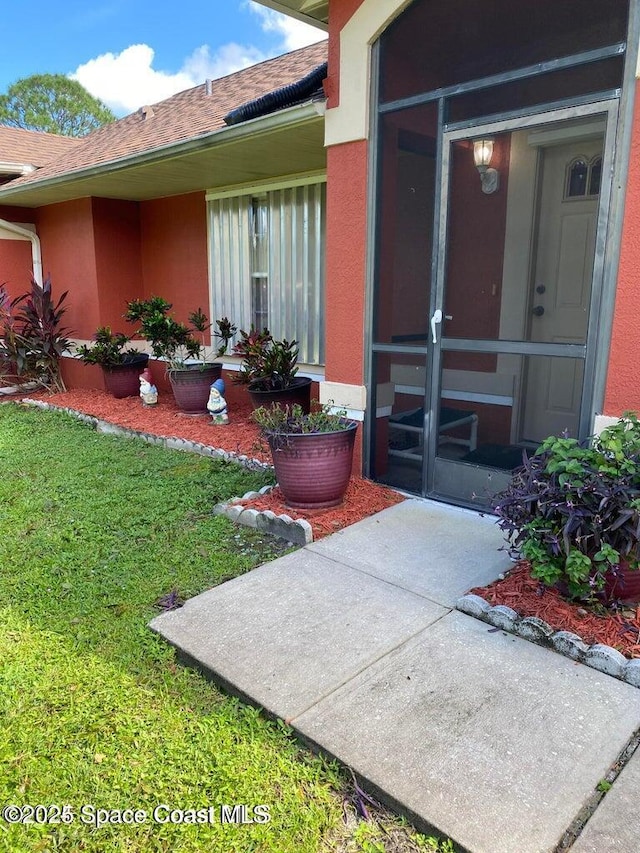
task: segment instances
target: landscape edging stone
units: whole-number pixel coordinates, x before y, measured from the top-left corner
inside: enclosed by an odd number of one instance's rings
[[[537,617],[522,617],[510,608],[500,605],[491,606],[486,600],[475,594],[469,593],[456,600],[456,609],[495,627],[542,646],[550,648],[560,654],[625,682],[635,687],[640,687],[640,659],[627,659],[618,650],[603,644],[588,645],[578,635],[563,630],[555,631],[548,623]],[[512,626],[507,625],[512,617]]]

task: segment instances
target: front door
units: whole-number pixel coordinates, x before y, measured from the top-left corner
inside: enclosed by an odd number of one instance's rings
[[[604,136],[603,132],[595,137],[560,144],[561,137],[541,150],[540,211],[532,279],[531,340],[546,343],[582,343],[586,342],[595,246]],[[530,365],[524,388],[521,440],[538,443],[551,433],[560,434],[565,430],[574,435],[578,434],[583,373],[581,364],[569,361],[557,364],[554,371],[551,359],[540,358]]]
[[[589,378],[584,370],[588,352],[591,305],[598,296],[604,256],[596,251],[597,237],[606,231],[606,210],[601,204],[600,177],[603,173],[607,112],[600,106],[589,111],[562,111],[523,123],[503,122],[444,134],[438,273],[431,313],[433,353],[430,376],[431,430],[426,442],[426,493],[469,505],[486,505],[509,480],[513,469],[549,434],[581,436],[590,419]],[[474,142],[484,137],[493,144],[491,167],[496,169],[491,193],[484,190],[473,159]]]

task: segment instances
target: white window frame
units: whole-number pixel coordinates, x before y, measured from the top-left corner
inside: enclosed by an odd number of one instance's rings
[[[276,206],[277,191],[326,184],[326,174],[318,172],[257,184],[231,187],[206,193],[210,303],[211,317],[226,316],[240,327],[248,330],[252,316],[250,279],[252,271],[251,266],[249,212],[253,198],[267,195],[272,202],[274,223],[284,223],[278,248],[285,246],[288,214],[295,206],[286,203]],[[309,249],[302,252],[298,265],[305,269],[296,276],[297,282],[283,282],[282,267],[289,265],[274,245],[269,264],[269,328],[275,338],[296,338],[300,343],[300,362],[315,365],[324,364],[324,293],[326,210],[326,201],[322,216],[315,215],[313,222],[314,233],[311,238],[322,248],[308,264]],[[314,288],[303,287],[309,278],[317,283]],[[290,291],[283,295],[279,289],[284,284],[290,285]],[[306,222],[300,226],[306,235]]]

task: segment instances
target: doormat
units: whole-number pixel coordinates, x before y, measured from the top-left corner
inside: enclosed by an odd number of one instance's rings
[[[480,445],[477,449],[466,454],[460,461],[474,464],[506,470],[513,470],[523,464],[523,453],[527,453],[527,449],[517,445],[507,445],[487,443]]]

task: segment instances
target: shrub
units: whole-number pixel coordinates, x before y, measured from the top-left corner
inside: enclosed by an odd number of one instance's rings
[[[48,277],[41,286],[32,278],[30,291],[9,301],[4,287],[0,305],[0,333],[2,340],[0,347],[0,356],[4,362],[14,363],[18,377],[36,380],[51,390],[66,391],[60,370],[60,359],[64,351],[70,349],[71,343],[67,336],[71,331],[62,326],[62,319],[67,310],[64,306],[68,291],[64,292],[56,303],[53,298],[51,281]]]
[[[285,390],[291,386],[298,371],[297,364],[299,350],[298,341],[274,340],[268,329],[258,331],[252,326],[249,333],[240,329],[240,340],[234,347],[233,353],[243,358],[237,381],[245,383],[253,383],[255,390],[266,391]]]
[[[508,487],[497,496],[494,508],[498,516],[498,524],[507,536],[511,557],[522,557],[530,561],[533,575],[548,585],[560,585],[573,597],[589,597],[603,589],[606,575],[616,571],[622,559],[637,568],[640,556],[640,423],[634,413],[626,413],[618,422],[587,442],[580,442],[573,438],[552,436],[546,439],[533,456],[524,459],[522,467],[516,470]]]
[[[140,322],[140,333],[151,345],[154,357],[166,359],[169,369],[180,369],[186,366],[187,359],[201,360],[204,348],[204,334],[213,326],[200,308],[189,314],[189,325],[176,321],[169,313],[173,305],[160,297],[155,296],[145,300],[134,300],[127,303],[126,320],[132,322]],[[237,329],[226,317],[216,321],[217,330],[212,335],[222,340],[215,357],[220,357],[226,353],[229,341]]]
[[[252,413],[251,417],[264,433],[301,434],[337,432],[352,428],[355,422],[346,417],[346,411],[333,412],[331,406],[326,405],[322,406],[314,400],[315,408],[309,413],[305,413],[302,407],[298,404],[291,406],[280,406],[276,404],[257,408]]]
[[[140,355],[140,351],[132,347],[125,349],[131,338],[120,332],[113,332],[109,326],[98,327],[94,336],[95,343],[90,346],[84,345],[76,347],[76,352],[85,364],[96,364],[105,367],[111,367],[123,364],[132,356]]]

